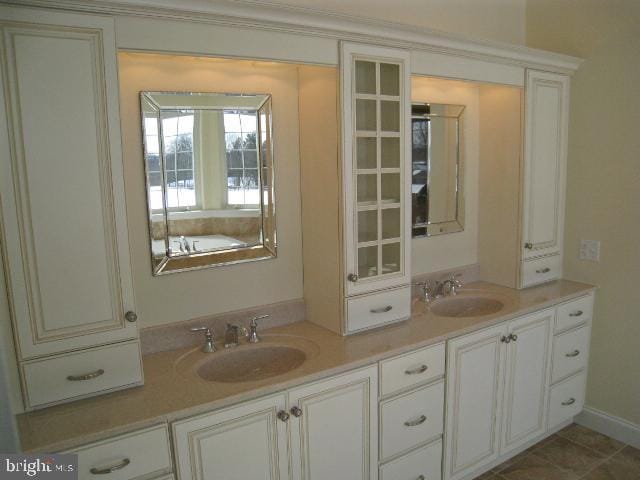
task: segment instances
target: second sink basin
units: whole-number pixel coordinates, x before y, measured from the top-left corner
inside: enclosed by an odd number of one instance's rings
[[[500,311],[504,308],[504,303],[494,298],[484,296],[470,295],[455,295],[438,299],[429,307],[433,314],[445,317],[471,317],[488,315],[496,313]]]
[[[197,373],[202,379],[213,382],[232,383],[261,380],[282,374],[297,368],[305,361],[307,357],[304,351],[290,346],[269,345],[250,348],[243,348],[221,354],[213,354],[210,360],[200,365],[197,369]]]

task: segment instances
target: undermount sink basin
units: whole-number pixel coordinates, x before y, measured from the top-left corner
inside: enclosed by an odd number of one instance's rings
[[[299,349],[287,346],[256,346],[258,347],[241,348],[237,350],[212,355],[210,360],[200,365],[197,369],[197,374],[203,379],[207,381],[227,383],[234,383],[260,380],[283,374],[300,366],[307,358],[305,352]]]
[[[436,315],[446,317],[471,317],[488,315],[496,313],[504,308],[504,303],[494,298],[481,296],[460,295],[456,296],[450,296],[437,300],[430,306],[430,310]]]

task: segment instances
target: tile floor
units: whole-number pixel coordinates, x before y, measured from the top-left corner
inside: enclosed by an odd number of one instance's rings
[[[572,424],[481,476],[475,480],[640,480],[640,450],[579,425]]]

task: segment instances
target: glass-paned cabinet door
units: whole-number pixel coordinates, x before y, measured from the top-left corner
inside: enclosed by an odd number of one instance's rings
[[[342,47],[343,151],[343,167],[345,210],[345,240],[346,294],[352,295],[409,283],[410,219],[409,164],[405,159],[410,150],[410,87],[409,54],[403,50],[344,43]]]

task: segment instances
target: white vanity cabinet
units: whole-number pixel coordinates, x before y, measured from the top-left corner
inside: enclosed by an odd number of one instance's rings
[[[137,344],[137,328],[130,265],[123,182],[114,20],[108,17],[4,7],[0,8],[3,56],[2,69],[3,94],[0,133],[3,232],[6,252],[5,257],[17,350],[20,358],[27,407],[33,407],[141,383],[142,375]],[[52,397],[41,391],[31,395],[30,388],[38,379],[29,377],[35,369],[39,372],[55,370],[61,381]],[[131,340],[134,344],[131,362],[125,370],[117,358],[89,348]],[[66,353],[83,350],[83,362],[72,361]],[[50,359],[57,367],[42,365]]]
[[[447,364],[447,386],[446,443],[444,463],[445,480],[463,478],[545,432],[551,337],[554,309],[548,309],[451,340],[448,345]]]
[[[522,218],[522,244],[521,287],[526,287],[562,277],[562,262],[561,258],[563,242],[569,103],[569,79],[567,75],[531,70],[526,71],[523,197]]]
[[[228,479],[309,480],[376,480],[377,473],[377,366],[372,366],[292,389],[285,393],[250,402],[212,413],[174,423],[173,428],[178,478],[182,480]]]

